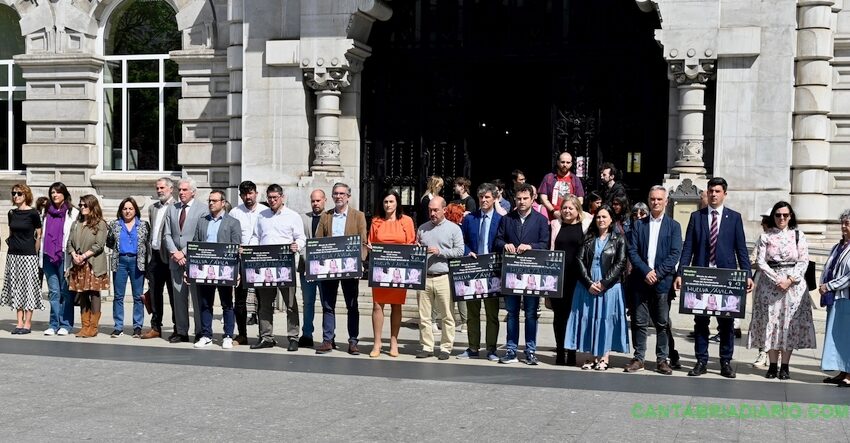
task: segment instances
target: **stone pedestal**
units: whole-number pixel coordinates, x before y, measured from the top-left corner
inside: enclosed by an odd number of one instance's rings
[[[91,177],[98,167],[100,156],[98,151],[96,134],[98,118],[97,95],[97,84],[104,62],[102,58],[85,54],[44,54],[15,55],[15,63],[21,67],[23,76],[27,83],[27,100],[23,103],[22,116],[27,125],[26,143],[23,147],[23,162],[27,168],[27,182],[34,187],[47,186],[56,181],[61,181],[70,187],[89,187]]]
[[[673,173],[684,174],[696,174],[702,176],[706,173],[703,160],[704,146],[704,134],[703,129],[705,106],[704,94],[706,87],[704,83],[693,81],[688,81],[678,86],[678,124],[679,134],[677,140],[677,156],[672,169]]]
[[[209,49],[194,49],[170,52],[171,59],[178,63],[182,86],[182,98],[180,99],[178,115],[182,123],[182,142],[178,147],[178,162],[182,166],[184,176],[192,177],[200,188],[228,188],[231,184],[231,168],[237,169],[241,160],[241,150],[230,150],[230,119],[228,115],[228,95],[230,88],[230,75],[228,70],[226,52]]]

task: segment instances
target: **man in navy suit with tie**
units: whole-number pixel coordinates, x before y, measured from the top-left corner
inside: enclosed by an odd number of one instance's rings
[[[538,212],[532,210],[533,187],[526,183],[519,186],[515,191],[516,208],[501,219],[494,243],[494,251],[499,252],[503,251],[512,254],[521,254],[530,249],[548,250],[550,239],[550,232],[547,218]],[[498,362],[503,363],[517,363],[517,349],[519,337],[519,309],[522,301],[525,314],[526,364],[533,365],[539,364],[536,355],[536,341],[539,297],[529,296],[507,295],[504,300],[508,312],[507,323],[507,352]]]
[[[650,190],[648,198],[650,216],[635,222],[631,232],[631,240],[628,251],[634,277],[635,293],[634,310],[632,316],[632,332],[635,351],[634,357],[624,370],[628,372],[636,372],[644,369],[648,325],[651,320],[656,330],[656,371],[666,375],[673,374],[668,359],[669,351],[667,330],[669,323],[669,312],[668,295],[674,279],[682,248],[681,225],[665,214],[667,199],[667,190],[662,186],[653,186]]]
[[[493,246],[499,225],[502,217],[494,208],[497,187],[491,183],[484,183],[479,186],[477,191],[480,209],[466,215],[462,222],[461,229],[463,234],[465,255],[487,254],[493,252]],[[479,356],[481,333],[480,315],[481,299],[466,301],[467,306],[468,338],[469,348],[456,357],[460,359],[475,358]],[[486,323],[486,346],[488,361],[499,361],[496,350],[499,327],[499,303],[498,298],[493,297],[484,299]]]
[[[751,270],[741,215],[724,206],[728,185],[724,178],[716,177],[708,181],[706,193],[708,201],[708,206],[691,214],[684,241],[677,278],[674,285],[677,290],[681,287],[681,274],[685,266],[710,267],[746,270],[749,275]],[[734,379],[736,375],[731,363],[734,347],[733,318],[718,318],[720,345],[720,356],[721,376]],[[698,315],[695,318],[695,351],[697,362],[695,366],[687,375],[698,376],[706,373],[708,359],[709,325],[710,317]],[[747,291],[751,291],[753,284],[752,278],[748,278]]]

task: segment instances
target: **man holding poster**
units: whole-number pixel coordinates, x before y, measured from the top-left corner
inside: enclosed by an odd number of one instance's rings
[[[545,250],[549,248],[550,232],[548,220],[540,213],[532,210],[532,198],[533,190],[532,186],[526,183],[519,186],[515,192],[516,208],[501,219],[494,243],[494,251],[512,254],[520,254],[532,249]],[[524,308],[525,315],[526,365],[537,365],[538,361],[535,354],[536,350],[536,343],[539,297],[533,296],[507,295],[505,299],[505,305],[508,312],[507,321],[507,353],[498,361],[505,364],[518,362],[517,351],[519,336],[519,312],[521,302]],[[532,276],[532,281],[536,281]]]
[[[739,269],[747,271],[747,292],[751,291],[753,284],[750,264],[741,215],[724,206],[728,185],[725,179],[717,176],[708,181],[706,193],[708,206],[691,214],[685,237],[677,277],[674,284],[676,290],[681,289],[683,268],[687,266],[708,267],[728,269]],[[720,357],[721,375],[727,378],[736,378],[736,373],[731,364],[734,347],[733,319],[717,317],[720,342]],[[696,315],[695,320],[695,351],[697,362],[695,366],[687,375],[694,376],[705,374],[708,361],[709,324],[710,316]]]
[[[487,254],[493,252],[493,245],[502,216],[494,210],[496,187],[491,183],[482,183],[478,188],[479,209],[465,216],[461,225],[464,242],[464,251],[465,255]],[[481,335],[480,313],[482,301],[478,299],[466,301],[467,307],[468,336],[469,346],[463,353],[456,357],[460,359],[477,358],[479,354]],[[499,330],[499,299],[494,297],[484,299],[486,337],[485,342],[488,360],[495,361],[499,359],[496,353]]]
[[[230,349],[233,345],[233,337],[235,318],[233,306],[233,287],[228,285],[198,284],[196,289],[199,298],[202,324],[201,331],[202,335],[194,345],[195,348],[203,348],[212,344],[213,305],[216,289],[218,290],[223,313],[224,329],[222,344],[222,349]],[[220,190],[212,190],[208,199],[209,213],[198,221],[193,240],[197,242],[241,244],[241,224],[237,219],[227,214],[224,208],[226,201],[224,192]],[[217,279],[213,265],[208,268],[212,273],[212,279]]]

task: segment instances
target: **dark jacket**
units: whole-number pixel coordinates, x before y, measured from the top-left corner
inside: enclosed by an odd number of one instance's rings
[[[603,278],[601,282],[605,289],[608,289],[620,281],[626,268],[627,260],[627,248],[624,236],[612,231],[609,234],[610,238],[603,248],[600,259],[600,264]],[[595,248],[596,237],[592,235],[586,235],[582,243],[579,253],[579,280],[585,287],[589,288],[594,281],[591,276],[591,270]]]

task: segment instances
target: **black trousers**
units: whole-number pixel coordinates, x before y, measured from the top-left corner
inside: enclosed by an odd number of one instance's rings
[[[150,324],[152,329],[161,332],[163,319],[164,305],[163,299],[164,293],[164,288],[167,288],[169,299],[169,303],[172,308],[172,325],[176,324],[173,308],[173,289],[169,267],[169,263],[161,261],[159,251],[154,250],[152,253],[152,258],[148,266],[149,293],[151,297],[151,301],[152,315]]]
[[[247,336],[247,301],[248,289],[241,286],[236,288],[235,293],[234,312],[238,335]]]
[[[575,284],[569,285],[565,281],[565,289],[562,298],[550,298],[549,300],[554,314],[553,323],[553,327],[556,344],[556,350],[564,350],[564,345],[567,325],[571,311]],[[567,288],[574,288],[572,289],[566,289]]]

